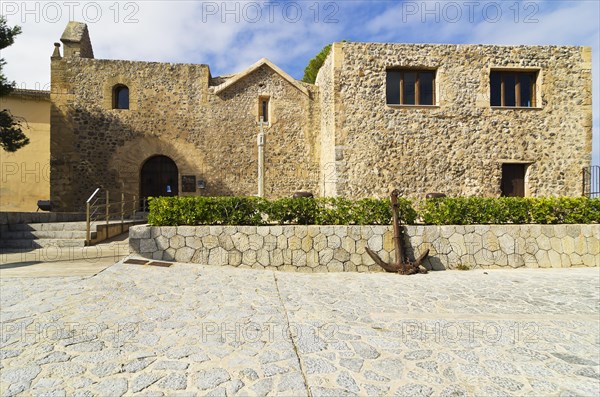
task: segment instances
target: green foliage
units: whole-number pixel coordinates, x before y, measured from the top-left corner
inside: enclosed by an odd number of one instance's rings
[[[323,225],[389,225],[392,221],[392,213],[389,199],[378,199],[368,198],[355,201],[343,198],[320,198],[316,199],[319,204],[319,211],[317,215],[315,223]],[[399,214],[401,222],[407,224],[413,224],[416,218],[416,213],[412,207],[411,201],[399,197]]]
[[[318,198],[314,199],[308,198],[286,198],[268,202],[266,213],[269,223],[286,224],[308,224],[331,225],[386,225],[391,223],[392,215],[389,200],[383,200],[370,198],[358,200],[351,200],[343,198]],[[402,223],[413,223],[416,218],[416,214],[409,200],[400,199]]]
[[[531,210],[532,216],[536,223],[559,224],[596,223],[600,222],[600,198],[590,199],[583,197],[577,198],[547,198],[531,200]]]
[[[269,224],[292,225],[388,225],[392,223],[392,213],[389,199],[369,199],[353,200],[342,198],[284,198],[276,200],[269,200],[253,197],[161,197],[149,199],[149,224],[159,226],[196,225],[262,225]],[[414,224],[417,218],[421,218],[423,223],[439,225],[450,224],[462,225],[469,224],[515,224],[600,223],[600,198],[590,199],[581,197],[571,198],[503,198],[460,197],[431,199],[421,203],[418,213],[409,199],[399,198],[399,211],[400,219],[403,224]]]
[[[265,200],[253,197],[159,197],[149,199],[149,213],[148,222],[153,225],[167,226],[186,225],[262,225],[262,210],[265,204]]]
[[[332,45],[328,44],[322,49],[320,53],[310,60],[307,66],[304,71],[304,75],[302,81],[307,83],[314,84],[316,80],[317,75],[324,62],[329,54],[331,50]]]
[[[600,199],[589,199],[582,197],[517,198],[513,197],[491,198],[469,197],[450,198],[427,199],[423,204],[420,213],[424,223],[437,225],[452,224],[460,225],[471,224],[555,224],[600,223]]]
[[[7,22],[4,16],[0,16],[0,50],[2,50],[13,44],[15,36],[21,33],[21,28],[17,26],[10,28],[7,26]],[[2,71],[3,67],[6,63],[3,58],[0,58],[0,97],[7,95],[14,89],[14,82],[9,82],[4,75]]]
[[[29,140],[22,131],[20,127],[20,123],[8,110],[2,109],[0,112],[0,145],[6,152],[13,152],[28,144]],[[11,28],[7,26],[7,20],[2,16],[0,16],[0,51],[14,43],[14,37],[21,33],[20,27],[16,26]],[[9,82],[3,73],[3,68],[6,63],[3,58],[0,58],[0,97],[8,95],[14,90],[14,82]]]
[[[0,113],[0,145],[6,152],[14,152],[29,143],[29,139],[22,131],[20,122],[7,110],[2,110]]]
[[[13,44],[14,42],[14,37],[21,33],[21,27],[17,26],[11,28],[7,26],[7,21],[4,16],[0,15],[0,49],[3,49]]]
[[[359,225],[390,224],[392,218],[389,200],[365,199],[354,201],[341,198],[284,198],[270,201],[253,197],[160,197],[149,199],[149,223],[158,226],[197,225],[232,225],[297,224],[308,225],[312,224],[333,225]],[[416,214],[409,200],[400,199],[401,217],[403,223],[414,223]]]
[[[272,201],[265,206],[265,210],[267,218],[281,224],[302,224],[300,225],[314,224],[318,208],[317,201],[311,198],[285,198]]]

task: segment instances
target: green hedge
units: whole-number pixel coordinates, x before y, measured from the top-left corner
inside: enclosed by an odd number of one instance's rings
[[[517,198],[511,197],[491,198],[469,197],[462,197],[458,198],[446,198],[426,200],[421,206],[419,213],[424,223],[437,225],[452,224],[460,225],[469,224],[577,224],[596,223],[600,222],[600,198],[590,199],[582,197]]]
[[[278,224],[361,225],[389,225],[392,219],[389,199],[370,199],[352,200],[341,198],[286,198],[275,200],[269,200],[253,197],[161,197],[149,199],[150,214],[148,220],[150,224],[160,226],[193,225],[255,225]],[[574,198],[495,198],[461,197],[432,199],[421,202],[417,207],[417,211],[410,200],[399,198],[401,221],[405,224],[414,224],[417,220],[421,223],[438,225],[449,224],[521,224],[600,223],[600,199]]]
[[[149,224],[160,226],[191,225],[241,225],[294,224],[349,225],[390,225],[392,217],[389,200],[371,199],[351,200],[340,198],[285,198],[272,201],[254,197],[161,197],[149,199]],[[417,215],[409,200],[399,199],[403,223],[414,223]]]
[[[162,226],[191,225],[258,225],[262,223],[262,210],[265,200],[252,197],[160,197],[149,199],[149,211],[148,222],[153,225]]]

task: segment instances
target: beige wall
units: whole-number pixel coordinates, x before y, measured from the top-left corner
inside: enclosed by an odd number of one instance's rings
[[[8,153],[0,148],[0,211],[37,211],[37,200],[50,199],[50,107],[49,94],[37,93],[21,94],[17,91],[6,97],[0,98],[0,109],[8,109],[14,116],[26,119],[21,124],[21,128],[30,140],[29,144],[13,153]]]

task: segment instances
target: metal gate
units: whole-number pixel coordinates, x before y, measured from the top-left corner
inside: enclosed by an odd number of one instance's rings
[[[592,166],[588,167],[584,167],[582,170],[582,195],[586,197],[591,198],[600,197],[600,166]]]

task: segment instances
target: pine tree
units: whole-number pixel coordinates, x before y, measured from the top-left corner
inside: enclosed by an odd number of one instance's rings
[[[0,145],[2,149],[8,152],[14,152],[29,143],[29,138],[22,132],[20,122],[6,108],[0,111]],[[14,37],[21,33],[21,28],[17,26],[11,28],[7,26],[7,20],[2,16],[0,16],[0,51],[14,43]],[[3,58],[0,58],[0,98],[9,94],[14,90],[15,83],[8,81],[2,70],[6,63]]]
[[[323,64],[331,50],[332,45],[328,44],[322,49],[320,53],[316,55],[313,59],[311,59],[308,65],[304,71],[304,76],[302,80],[304,82],[314,84],[318,73]]]

